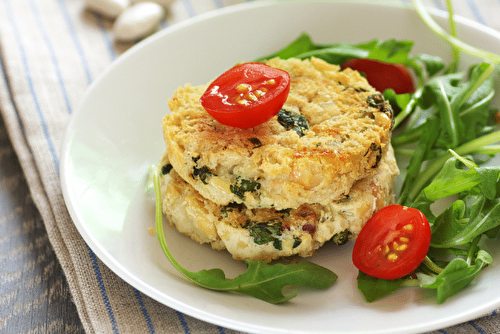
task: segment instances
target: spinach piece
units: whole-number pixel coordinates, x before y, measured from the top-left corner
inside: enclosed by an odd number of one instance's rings
[[[304,131],[308,130],[308,124],[306,119],[303,115],[296,113],[283,109],[281,109],[277,115],[277,120],[285,129],[290,130],[294,130],[300,136],[304,136]]]
[[[290,208],[285,208],[287,209],[277,210],[276,211],[276,212],[281,214],[288,215],[289,215],[292,209]]]
[[[302,242],[302,240],[296,236],[292,237],[294,238],[294,242],[292,247],[295,248],[299,246]]]
[[[332,241],[336,244],[340,246],[346,244],[350,239],[352,235],[352,233],[348,230],[347,229],[343,231],[336,234],[332,237]]]
[[[307,261],[284,265],[279,263],[271,265],[264,261],[246,261],[247,267],[246,271],[233,279],[227,278],[222,270],[217,268],[195,272],[187,270],[178,263],[169,250],[164,236],[162,211],[161,206],[160,173],[156,166],[152,166],[155,196],[155,225],[159,242],[162,249],[167,258],[177,270],[194,283],[204,288],[212,290],[246,294],[270,303],[279,304],[288,301],[298,295],[296,290],[284,296],[282,289],[286,286],[302,286],[320,289],[327,289],[336,281],[337,275],[328,269]]]
[[[366,156],[370,154],[370,151],[375,152],[377,152],[376,160],[372,167],[373,168],[377,168],[382,158],[382,150],[381,146],[374,144],[376,143],[371,143],[370,148],[366,151],[367,152],[363,155]]]
[[[386,102],[382,94],[374,94],[369,96],[368,96],[367,100],[368,104],[372,107],[379,108],[385,106]]]
[[[255,192],[260,189],[261,185],[260,183],[254,180],[238,177],[236,181],[236,184],[232,185],[230,185],[230,191],[236,195],[241,199],[244,200],[244,196],[246,192]]]
[[[167,174],[172,170],[173,166],[171,164],[167,164],[163,166],[162,165],[161,171],[162,175],[166,175]]]
[[[212,176],[216,176],[216,174],[211,171],[206,165],[199,167],[197,165],[199,158],[200,157],[196,158],[193,157],[193,162],[194,160],[195,165],[193,168],[192,176],[194,179],[198,178],[205,184],[209,183],[207,182],[208,178]]]
[[[345,230],[336,234],[332,237],[332,241],[337,245],[340,246],[345,245],[351,238],[352,234],[349,230]]]
[[[253,138],[248,138],[248,140],[255,146],[252,148],[257,148],[262,146],[262,144],[260,140],[258,138],[252,137]]]
[[[269,222],[259,222],[261,223],[250,222],[244,227],[249,229],[250,235],[253,239],[256,244],[261,245],[266,244],[272,242],[275,249],[280,250],[282,249],[282,243],[279,236],[281,236],[282,224],[278,220],[273,220]]]
[[[203,166],[200,168],[199,168],[195,166],[192,173],[193,178],[198,178],[205,184],[207,184],[207,179],[211,176],[217,175],[210,171],[210,170],[207,166]]]
[[[243,209],[244,205],[241,203],[232,202],[227,205],[222,207],[221,206],[220,212],[222,216],[227,218],[228,217],[228,213],[231,212],[236,209],[237,210],[241,212]]]

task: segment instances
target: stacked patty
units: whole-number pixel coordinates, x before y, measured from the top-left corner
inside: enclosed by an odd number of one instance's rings
[[[169,221],[182,233],[201,243],[210,243],[214,249],[227,249],[235,259],[270,260],[291,255],[309,256],[329,239],[341,245],[357,234],[373,213],[393,201],[393,183],[398,170],[390,144],[393,116],[390,106],[383,98],[358,72],[347,69],[341,72],[339,67],[315,58],[308,60],[274,58],[266,64],[287,71],[290,75],[290,93],[281,111],[269,121],[250,129],[242,129],[224,125],[212,118],[202,107],[199,100],[208,85],[179,87],[169,102],[171,112],[162,119],[166,151],[161,161],[163,210]]]

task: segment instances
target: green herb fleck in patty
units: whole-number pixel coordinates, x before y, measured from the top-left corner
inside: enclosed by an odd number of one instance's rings
[[[284,127],[288,130],[292,129],[296,131],[299,136],[304,136],[304,131],[308,130],[308,126],[306,118],[302,114],[294,113],[285,109],[281,109],[278,113],[277,118],[278,116],[278,122]]]

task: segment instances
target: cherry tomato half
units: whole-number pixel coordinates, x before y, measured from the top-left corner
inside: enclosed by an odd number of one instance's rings
[[[372,86],[380,92],[384,92],[386,89],[391,88],[398,94],[407,93],[411,93],[415,91],[413,80],[411,75],[405,66],[401,64],[397,64],[387,63],[375,60],[358,58],[351,58],[344,63],[341,67],[342,69],[349,68],[365,73],[366,78],[370,84]]]
[[[431,234],[430,226],[424,214],[417,209],[405,207],[400,205],[390,205],[381,209],[370,218],[359,234],[355,242],[352,256],[354,265],[361,271],[371,276],[383,279],[396,279],[407,275],[417,268],[424,259],[430,246]]]
[[[201,104],[208,113],[221,123],[235,127],[248,128],[264,123],[277,114],[287,99],[290,88],[290,77],[287,72],[261,63],[243,63],[228,70],[212,82],[200,99]]]

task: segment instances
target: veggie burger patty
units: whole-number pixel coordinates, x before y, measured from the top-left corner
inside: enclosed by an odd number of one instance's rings
[[[243,204],[232,203],[226,206],[219,205],[201,195],[172,168],[164,168],[165,173],[161,176],[162,208],[169,221],[182,233],[201,243],[209,243],[215,249],[227,249],[235,259],[242,260],[248,259],[269,261],[282,257],[297,255],[304,257],[310,256],[327,241],[332,240],[340,246],[359,233],[367,220],[376,212],[394,201],[393,188],[394,179],[399,171],[391,149],[381,161],[375,173],[356,182],[347,195],[340,199],[332,201],[326,205],[305,203],[297,208],[284,210],[266,209],[249,209]],[[166,153],[161,162],[161,166],[170,166]]]
[[[276,58],[268,61],[267,65],[287,71],[290,75],[290,92],[282,110],[269,121],[249,129],[236,128],[219,123],[204,110],[199,101],[207,86],[185,86],[178,89],[169,101],[170,113],[163,118],[164,137],[170,162],[180,176],[206,198],[220,205],[227,205],[232,202],[243,203],[250,208],[273,208],[280,209],[297,208],[304,203],[328,205],[331,201],[344,197],[356,181],[374,174],[379,162],[388,150],[392,129],[393,117],[391,107],[383,98],[358,72],[348,69],[340,71],[338,66],[329,64],[319,59],[303,60],[295,59],[283,60]]]
[[[163,173],[161,180],[163,211],[171,223],[182,233],[201,243],[210,243],[214,249],[227,249],[235,259],[259,259],[269,261],[284,256],[298,255],[309,256],[329,239],[341,244],[358,233],[367,220],[379,209],[393,202],[393,186],[398,170],[390,143],[393,121],[393,114],[389,104],[358,72],[348,69],[341,71],[339,67],[315,58],[308,60],[274,58],[267,61],[267,65],[287,71],[290,76],[290,93],[280,112],[268,121],[252,128],[244,129],[224,125],[215,120],[204,110],[199,101],[208,85],[179,87],[169,102],[171,112],[163,118],[163,128],[166,150],[160,163]]]

